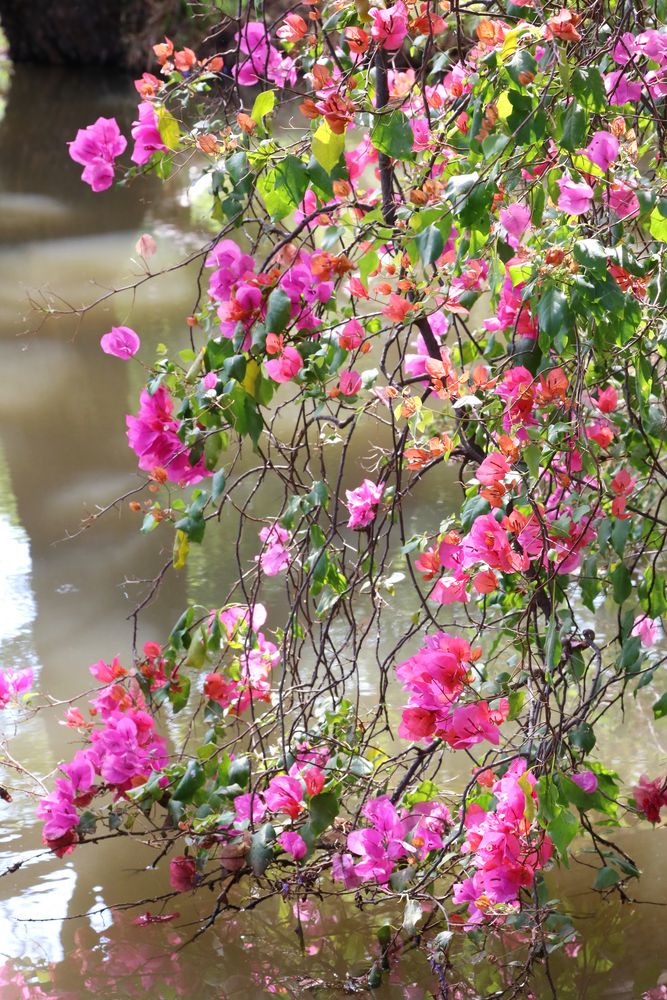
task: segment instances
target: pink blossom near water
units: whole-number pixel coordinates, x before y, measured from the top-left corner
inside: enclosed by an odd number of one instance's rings
[[[113,182],[116,158],[124,152],[128,142],[121,133],[115,118],[107,118],[99,117],[96,122],[84,129],[79,129],[75,138],[69,145],[69,155],[76,162],[84,166],[81,179],[90,186],[95,193],[108,189]]]
[[[120,327],[112,327],[110,332],[103,335],[100,341],[100,345],[104,353],[111,355],[122,360],[127,360],[135,355],[141,347],[140,338],[133,329],[121,325]]]
[[[32,668],[29,668],[0,670],[0,709],[4,708],[10,701],[19,701],[22,696],[28,693],[33,684],[34,678]]]
[[[173,417],[173,401],[164,387],[160,386],[152,396],[144,389],[140,396],[140,408],[137,416],[127,415],[126,420],[128,443],[139,459],[139,468],[150,473],[156,468],[164,469],[169,480],[187,485],[193,485],[210,475],[202,458],[193,464],[189,461],[189,450],[178,437],[179,421]]]
[[[346,505],[350,513],[347,527],[353,529],[367,527],[376,518],[378,506],[384,491],[384,483],[376,484],[366,478],[360,486],[353,490],[346,491]]]
[[[145,165],[155,152],[166,152],[167,148],[162,140],[158,125],[158,118],[155,109],[149,101],[143,101],[138,106],[138,119],[134,121],[131,130],[131,134],[134,141],[134,145],[131,158],[134,163],[140,166]]]
[[[631,632],[632,635],[640,638],[642,645],[649,647],[654,646],[659,636],[660,626],[660,618],[653,619],[644,614],[636,616]]]
[[[297,861],[301,860],[306,854],[308,849],[306,843],[299,833],[291,831],[286,831],[279,835],[277,839],[282,848]]]

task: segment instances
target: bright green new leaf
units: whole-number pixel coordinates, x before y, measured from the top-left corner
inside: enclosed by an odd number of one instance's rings
[[[276,93],[275,90],[270,90],[260,93],[255,99],[251,113],[251,117],[258,125],[274,109]]]
[[[661,242],[667,242],[667,218],[661,212],[657,205],[653,210],[649,218],[648,227],[651,234],[655,239]]]

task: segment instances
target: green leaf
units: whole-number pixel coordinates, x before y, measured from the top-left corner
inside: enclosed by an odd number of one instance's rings
[[[586,111],[576,100],[572,100],[563,114],[561,121],[561,134],[556,138],[564,148],[573,152],[580,148],[584,145],[587,136],[588,120],[588,115]]]
[[[216,504],[221,500],[225,492],[226,480],[225,469],[219,469],[214,475],[212,479],[211,490],[211,498],[213,503]]]
[[[432,264],[439,258],[443,251],[444,245],[444,240],[437,226],[431,225],[418,234],[415,241],[418,248],[421,261],[424,266]]]
[[[253,835],[248,856],[249,863],[255,875],[259,876],[263,875],[271,861],[273,854],[272,845],[276,838],[275,830],[270,823],[266,823]]]
[[[191,802],[196,792],[205,783],[205,774],[201,764],[197,761],[190,761],[187,766],[184,774],[179,783],[172,794],[174,800],[185,802]]]
[[[332,791],[326,791],[312,798],[309,805],[310,817],[310,825],[315,836],[317,836],[330,826],[338,814],[339,804],[337,797]]]
[[[284,331],[289,321],[291,313],[291,301],[282,288],[275,288],[271,293],[268,300],[265,324],[267,332],[279,334]]]
[[[616,604],[620,605],[629,598],[632,592],[632,581],[629,572],[624,563],[620,563],[610,575],[613,587],[613,597]]]
[[[567,856],[567,848],[579,831],[579,821],[570,811],[565,809],[548,824],[547,828],[547,832],[554,843],[562,859],[566,862]]]
[[[250,762],[248,756],[233,759],[230,765],[227,779],[229,784],[237,784],[242,787],[246,787],[248,783],[250,772]]]
[[[312,153],[319,164],[330,174],[338,163],[344,151],[345,143],[345,134],[334,133],[324,119],[313,135],[312,144]]]
[[[588,723],[584,722],[570,731],[568,735],[568,741],[572,746],[582,750],[586,754],[590,752],[594,747],[596,743],[596,738],[592,726]]]
[[[608,867],[599,868],[593,883],[593,888],[596,890],[602,890],[610,888],[619,883],[620,879],[620,875],[613,869]]]
[[[573,249],[573,256],[577,262],[589,268],[593,271],[600,274],[605,274],[607,267],[607,260],[610,252],[598,240],[592,239],[587,239],[576,242]]]
[[[169,701],[175,715],[187,706],[191,686],[189,677],[185,676],[179,676],[176,681],[170,682],[168,686],[167,695]]]
[[[542,452],[540,447],[535,444],[530,444],[523,450],[522,457],[526,464],[532,478],[536,480],[539,474],[540,461]]]
[[[667,242],[667,218],[660,210],[657,205],[653,210],[649,218],[648,227],[651,234],[657,240],[661,242]]]
[[[294,156],[289,155],[272,169],[259,177],[257,184],[258,189],[272,218],[278,221],[290,214],[302,201],[308,188],[309,178],[308,170],[304,162]]]
[[[622,557],[630,533],[631,523],[629,519],[622,519],[624,520],[615,519],[612,527],[611,536],[612,547],[617,554]]]
[[[509,712],[508,719],[511,721],[519,717],[526,699],[527,693],[525,689],[511,691],[508,698],[509,706]]]
[[[652,706],[653,713],[656,720],[663,718],[667,715],[667,692],[665,692]]]
[[[537,311],[540,333],[544,335],[551,340],[562,331],[568,332],[570,324],[570,313],[568,301],[563,291],[555,285],[549,285],[541,296],[537,307]],[[540,346],[543,346],[540,338]]]
[[[604,111],[608,110],[608,100],[602,77],[598,69],[594,67],[586,69],[578,68],[574,70],[571,80],[572,92],[581,104],[591,110]]]
[[[413,158],[413,149],[414,137],[409,120],[403,112],[397,110],[387,114],[379,115],[376,119],[371,134],[371,142],[377,150],[395,159],[408,160]]]
[[[462,508],[460,517],[463,530],[467,533],[476,519],[480,516],[489,512],[491,508],[488,502],[482,496],[473,496],[465,501]]]
[[[273,111],[275,104],[276,90],[269,90],[261,93],[257,96],[254,102],[250,117],[259,125],[266,115]]]

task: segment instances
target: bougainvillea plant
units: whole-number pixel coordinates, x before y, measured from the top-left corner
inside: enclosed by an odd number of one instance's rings
[[[89,669],[100,688],[66,712],[82,743],[39,805],[46,844],[61,857],[114,829],[153,845],[169,869],[174,893],[215,889],[210,922],[246,892],[306,899],[310,893],[349,893],[360,904],[395,898],[396,912],[382,955],[399,939],[430,936],[432,963],[446,996],[450,936],[512,929],[530,943],[524,967],[506,970],[508,991],[552,948],[573,941],[572,927],[550,906],[543,870],[567,862],[574,839],[585,834],[595,862],[594,889],[626,895],[637,866],[614,842],[614,830],[634,814],[656,824],[667,801],[666,777],[647,775],[634,788],[596,756],[596,726],[607,711],[649,689],[656,720],[667,714],[660,636],[667,605],[665,546],[667,479],[667,175],[665,171],[667,56],[666,5],[599,4],[569,8],[538,0],[459,4],[442,0],[306,0],[273,17],[271,3],[218,4],[220,24],[236,33],[229,51],[200,55],[167,38],[154,46],[156,63],[135,84],[141,100],[128,137],[111,117],[82,127],[68,149],[94,191],[195,165],[211,191],[211,239],[193,256],[200,266],[178,350],[146,357],[138,331],[118,326],[101,336],[102,350],[131,365],[136,354],[150,373],[126,428],[146,492],[130,500],[146,531],[159,530],[174,552],[141,604],[156,599],[163,576],[183,570],[191,550],[221,533],[236,580],[217,608],[188,606],[169,634],[136,649],[133,664],[103,659]],[[4,675],[0,701],[19,696],[30,679]],[[179,745],[165,724],[174,712],[191,716]],[[429,496],[447,495],[449,506],[414,506],[428,479]],[[156,243],[146,234],[136,249],[148,259]],[[380,959],[367,976],[371,987],[383,976]]]

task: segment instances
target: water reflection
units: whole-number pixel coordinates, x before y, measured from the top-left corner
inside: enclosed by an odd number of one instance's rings
[[[140,591],[130,580],[155,574],[171,550],[169,534],[138,535],[136,518],[125,508],[110,514],[70,541],[83,519],[137,483],[136,468],[123,433],[125,413],[134,408],[144,373],[138,362],[124,365],[99,353],[99,336],[114,322],[128,322],[141,333],[147,358],[159,342],[184,342],[192,276],[185,268],[84,315],[79,325],[66,318],[40,326],[27,304],[26,293],[43,298],[57,292],[76,306],[128,281],[137,237],[146,230],[159,240],[155,268],[178,261],[196,240],[181,178],[163,188],[146,184],[96,197],[79,182],[79,169],[66,157],[65,142],[101,113],[130,121],[137,98],[128,82],[55,70],[16,68],[0,135],[0,361],[4,375],[0,412],[0,654],[4,666],[36,665],[42,672],[41,685],[57,697],[68,698],[88,683],[87,665],[101,657],[128,656],[132,631],[123,624]],[[212,906],[212,899],[183,897],[168,905],[180,915],[168,924],[134,925],[135,913],[112,912],[106,907],[155,895],[166,887],[148,870],[154,854],[136,843],[129,858],[123,840],[77,850],[66,866],[41,851],[39,828],[33,823],[34,802],[22,792],[21,780],[10,767],[4,777],[15,798],[11,806],[1,803],[0,871],[23,859],[24,866],[0,879],[0,951],[17,962],[0,976],[1,996],[19,997],[21,975],[35,988],[39,976],[53,981],[53,995],[77,998],[91,992],[107,997],[196,997],[339,996],[354,977],[363,976],[378,956],[375,930],[385,917],[381,913],[362,914],[334,897],[302,917],[303,949],[296,933],[295,900],[270,902],[236,918],[221,918],[214,931],[184,951],[178,950]],[[555,956],[554,966],[561,998],[634,997],[655,984],[664,969],[665,924],[659,907],[622,906],[584,893],[591,872],[576,864],[571,871],[552,875],[552,888],[580,915],[581,947],[572,957]],[[157,603],[143,616],[140,640],[163,638],[187,599],[206,605],[217,605],[234,582],[235,568],[226,558],[227,540],[235,525],[226,518],[211,537],[207,557],[194,546],[186,573],[171,576]],[[43,776],[71,752],[71,731],[58,724],[59,710],[28,720],[11,745],[14,754]],[[612,718],[600,731],[600,750],[628,779],[659,768],[660,747],[644,737],[638,746],[628,725],[620,738]],[[623,843],[648,873],[636,891],[638,898],[667,899],[667,888],[658,861],[666,830],[627,832]],[[376,997],[427,997],[432,982],[425,954],[414,951],[385,977]],[[436,527],[451,502],[450,481],[440,482],[437,494],[420,493],[407,530]],[[264,597],[276,622],[286,611],[286,597],[278,580],[270,582]],[[390,643],[409,624],[410,608],[399,608],[391,620]],[[628,707],[646,734],[649,693]],[[374,695],[372,660],[361,661],[363,695]],[[453,753],[444,759],[443,781],[452,783],[462,762]],[[242,557],[251,565],[257,540],[245,534]],[[256,500],[255,515],[271,513],[272,496]]]

